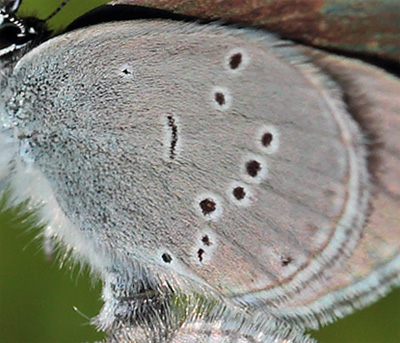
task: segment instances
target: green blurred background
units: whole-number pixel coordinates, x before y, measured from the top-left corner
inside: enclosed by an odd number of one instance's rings
[[[2,211],[0,201],[0,343],[28,342],[53,343],[92,342],[103,339],[103,334],[97,332],[89,323],[89,319],[97,314],[102,304],[100,298],[101,286],[100,282],[92,282],[85,270],[81,271],[79,267],[73,268],[67,265],[60,269],[58,261],[47,261],[44,255],[40,239],[35,239],[40,229],[29,229],[29,218],[25,217],[18,218],[16,211]],[[322,343],[396,343],[400,342],[400,288],[377,303],[324,328],[312,335]],[[106,0],[71,0],[65,8],[49,24],[52,29],[60,29],[81,14],[98,5],[107,2]],[[23,0],[21,11],[25,14],[33,14],[41,18],[47,17],[62,0]],[[74,306],[78,309],[83,315],[74,310]]]

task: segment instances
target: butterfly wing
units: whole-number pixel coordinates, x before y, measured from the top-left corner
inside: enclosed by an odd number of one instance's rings
[[[144,274],[151,286],[145,265],[156,265],[161,270],[154,284],[167,281],[178,289],[202,287],[202,291],[223,300],[231,308],[253,308],[256,313],[283,318],[310,326],[325,316],[330,319],[343,296],[338,296],[331,302],[325,300],[324,295],[335,290],[327,287],[327,279],[338,290],[354,283],[353,274],[359,274],[359,279],[372,274],[373,252],[366,257],[367,267],[359,266],[359,256],[365,253],[360,243],[370,191],[366,153],[360,129],[344,106],[339,88],[300,55],[296,48],[260,32],[155,21],[111,24],[75,32],[44,44],[23,58],[15,70],[10,87],[13,96],[7,101],[8,111],[19,124],[22,140],[30,146],[26,154],[34,156],[36,166],[45,177],[60,208],[47,198],[44,216],[50,220],[48,235],[60,237],[79,254],[87,258],[105,277],[110,293],[105,305],[103,327],[110,330],[109,322],[119,321],[115,311],[122,306],[124,296],[114,296],[116,284],[109,281],[112,274],[126,275],[119,284],[131,289]],[[356,254],[357,270],[343,271],[338,278],[332,276],[352,254],[357,244],[362,248]],[[43,183],[35,191],[20,184],[18,179],[16,192],[27,192],[40,202],[43,197]],[[398,247],[394,244],[379,266],[398,255]],[[367,234],[361,242],[372,251],[376,243]],[[393,276],[398,267],[396,263],[378,275]],[[396,238],[398,226],[386,227]],[[373,289],[373,278],[363,283]],[[108,311],[111,303],[119,304],[114,311]],[[41,70],[46,70],[46,79],[41,78]],[[257,322],[265,328],[265,318]],[[150,274],[154,276],[159,272],[154,268]],[[350,288],[347,295],[359,288]],[[308,313],[297,310],[303,306]]]
[[[326,323],[337,317],[341,317],[374,301],[399,283],[400,267],[400,218],[399,214],[400,138],[398,131],[400,124],[400,102],[398,98],[400,84],[397,78],[391,76],[379,69],[358,61],[306,49],[304,50],[320,68],[340,84],[345,95],[345,100],[350,112],[363,129],[365,143],[368,147],[368,167],[372,183],[370,203],[367,218],[361,239],[349,258],[342,264],[334,268],[324,282],[325,286],[320,288],[320,293],[314,286],[312,292],[305,288],[289,300],[290,306],[284,305],[280,310],[285,317],[315,328],[318,324],[314,319],[316,314],[320,323]]]
[[[233,323],[228,328],[220,321],[215,321],[211,323],[200,319],[196,321],[185,323],[169,338],[168,343],[227,343],[231,342],[250,343],[294,343],[298,342],[305,343],[315,343],[315,341],[306,336],[293,334],[287,335],[284,339],[278,332],[272,333],[261,333],[256,331],[252,331],[251,327],[240,330],[234,329],[232,325],[241,326]],[[137,328],[127,327],[121,327],[112,332],[107,341],[109,343],[130,342],[141,343],[145,343],[149,342],[149,337],[151,337],[151,333]]]
[[[345,1],[331,0],[268,0],[246,1],[218,0],[169,0],[165,1],[153,0],[140,1],[136,0],[118,0],[109,2],[113,4],[130,4],[163,9],[178,13],[202,18],[219,19],[263,27],[291,39],[302,41],[315,46],[344,51],[352,53],[359,52],[394,60],[398,62],[400,58],[400,44],[398,38],[400,29],[398,24],[400,20],[400,3],[395,0],[380,1],[368,0],[362,2],[354,0]]]
[[[316,57],[317,52],[309,53],[314,56],[314,62],[339,84],[349,110],[362,127],[369,150],[368,166],[373,182],[373,187],[367,223],[361,240],[351,257],[345,264],[333,269],[325,284],[323,293],[310,292],[306,286],[297,296],[292,296],[289,307],[283,306],[281,311],[284,317],[315,327],[314,313],[318,313],[319,320],[323,323],[352,311],[354,307],[361,307],[377,298],[380,293],[385,293],[391,284],[398,283],[399,264],[398,260],[400,229],[396,187],[399,179],[398,160],[399,135],[397,134],[399,106],[399,82],[384,72],[351,60],[332,56]],[[395,1],[380,3],[365,0],[362,4],[351,1],[344,2],[332,1],[290,1],[239,2],[234,3],[221,1],[148,1],[140,4],[204,18],[221,19],[265,27],[284,36],[322,47],[355,53],[359,52],[399,61],[400,47],[398,39],[400,5]],[[135,1],[120,0],[112,3],[136,4]],[[380,90],[377,95],[377,82]],[[303,302],[307,297],[310,301]]]

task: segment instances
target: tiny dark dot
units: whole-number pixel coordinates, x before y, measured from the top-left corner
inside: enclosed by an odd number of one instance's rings
[[[202,200],[199,204],[203,214],[206,215],[211,213],[215,211],[216,209],[216,205],[215,201],[209,198]]]
[[[162,258],[165,263],[170,263],[172,262],[172,258],[168,253],[164,253],[163,255],[162,253]]]
[[[230,60],[229,64],[231,69],[237,69],[240,65],[242,61],[242,54],[240,53],[235,53],[237,54],[233,54],[230,58]]]
[[[261,169],[261,165],[258,161],[252,160],[246,163],[246,169],[248,174],[252,177],[256,177],[260,171]]]
[[[271,133],[267,132],[268,133],[264,133],[261,140],[262,144],[264,147],[268,147],[271,143],[273,139],[273,135]]]
[[[225,105],[226,104],[225,95],[221,92],[216,92],[215,95],[215,101],[221,106]]]
[[[290,256],[284,256],[282,257],[281,258],[281,265],[284,267],[288,266],[293,260]]]
[[[209,235],[206,235],[202,237],[201,241],[202,241],[204,245],[209,246],[212,244],[208,236]]]
[[[132,73],[131,72],[131,71],[126,68],[122,70],[123,73],[127,75]]]
[[[239,186],[234,188],[233,193],[234,197],[238,200],[243,200],[246,195],[246,193],[243,187],[242,187]]]
[[[314,235],[318,229],[318,227],[314,224],[308,224],[307,223],[306,228],[308,232],[309,233]]]
[[[206,252],[202,249],[199,249],[197,253],[200,263],[201,262],[203,261],[203,254]]]

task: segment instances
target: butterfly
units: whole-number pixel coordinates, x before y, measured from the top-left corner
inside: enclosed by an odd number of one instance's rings
[[[43,234],[50,241],[61,241],[100,274],[104,282],[103,298],[106,303],[96,321],[99,328],[109,333],[109,341],[167,342],[214,341],[311,341],[302,331],[331,321],[373,301],[398,282],[399,257],[396,173],[398,169],[396,120],[399,83],[381,68],[390,69],[396,59],[391,52],[379,52],[388,61],[378,62],[380,69],[363,63],[285,41],[260,30],[210,23],[159,21],[162,11],[153,17],[128,23],[112,23],[77,31],[44,43],[24,56],[12,70],[3,93],[7,116],[3,115],[6,174],[13,172],[12,192],[42,206],[41,216],[49,223]],[[237,16],[219,16],[212,4],[205,5],[213,14],[204,11],[199,3],[189,2],[196,9],[183,14],[237,21]],[[32,42],[31,37],[15,46],[22,53]],[[268,12],[262,6],[247,12],[242,13]],[[371,45],[361,44],[368,53]],[[9,133],[17,128],[17,137]],[[167,9],[175,9],[171,1]]]

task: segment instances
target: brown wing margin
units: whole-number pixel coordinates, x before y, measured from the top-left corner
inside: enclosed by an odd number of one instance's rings
[[[241,23],[265,28],[286,38],[300,41],[314,46],[354,53],[359,53],[399,62],[400,58],[400,42],[398,38],[400,33],[400,3],[396,0],[377,1],[373,0],[349,0],[345,2],[336,0],[181,0],[113,0],[109,4],[124,4],[144,6],[171,11],[175,13],[207,19],[220,19],[235,23]]]

